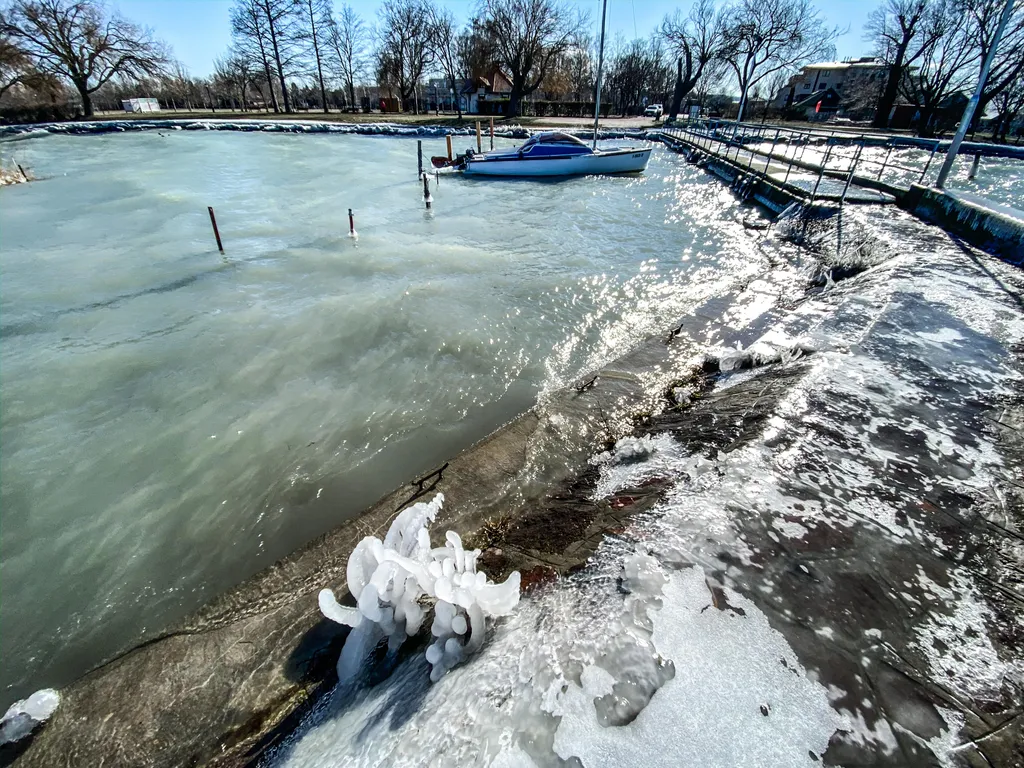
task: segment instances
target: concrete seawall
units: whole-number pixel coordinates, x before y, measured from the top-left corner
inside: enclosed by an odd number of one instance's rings
[[[922,219],[938,226],[962,238],[971,244],[1018,266],[1024,264],[1024,212],[994,204],[981,198],[959,193],[923,187],[915,184],[899,200],[900,206]]]

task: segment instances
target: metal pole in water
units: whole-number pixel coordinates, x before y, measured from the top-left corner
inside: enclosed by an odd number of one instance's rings
[[[490,150],[494,150],[494,120],[493,116],[489,118],[490,122],[489,129],[490,137]]]
[[[940,145],[940,141],[937,140],[933,148],[926,164],[922,172],[918,183],[923,184],[926,175],[928,171],[936,153]]]
[[[429,188],[429,178],[427,174],[423,174],[424,199],[427,211],[431,209],[431,200]]]
[[[418,170],[418,177],[423,175],[423,162],[422,145],[422,141],[418,139],[417,144]]]
[[[213,208],[208,206],[209,215],[219,251],[223,254],[224,250],[218,228]]]
[[[476,120],[476,127],[477,149],[478,152],[482,152],[481,122]]]
[[[603,66],[603,55],[605,35],[605,24],[606,18],[607,0],[603,0],[598,64],[595,91],[595,108],[594,133],[592,149],[596,150],[596,146],[598,138],[600,106]]]
[[[451,135],[447,133],[446,137],[447,155],[449,162],[453,161],[452,140]]]
[[[350,207],[348,210],[348,216],[350,228],[349,235],[354,237],[355,235],[353,210]]]
[[[979,152],[975,154],[975,155],[971,170],[970,171],[968,177],[968,181],[973,181],[976,177],[979,169],[981,158],[981,153]]]
[[[992,60],[997,49],[1004,30],[1013,10],[1014,0],[1006,0],[1005,6],[980,73],[976,89],[966,106],[957,131],[947,151],[946,156],[935,183],[936,189],[942,189],[951,170],[963,140],[968,130],[987,80]]]

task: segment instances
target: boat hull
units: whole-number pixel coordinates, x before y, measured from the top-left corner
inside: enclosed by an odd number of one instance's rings
[[[630,173],[642,172],[649,162],[652,147],[622,150],[602,151],[595,153],[561,157],[522,158],[505,156],[488,158],[486,155],[467,159],[464,171],[467,175],[518,177],[548,177]]]

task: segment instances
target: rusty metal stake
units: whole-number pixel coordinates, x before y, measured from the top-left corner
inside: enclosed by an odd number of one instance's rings
[[[208,207],[208,211],[219,251],[223,254],[224,250],[218,228],[213,207]]]

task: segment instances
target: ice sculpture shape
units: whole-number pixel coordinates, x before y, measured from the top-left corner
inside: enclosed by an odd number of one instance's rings
[[[386,635],[390,652],[396,651],[406,639],[419,631],[426,616],[425,606],[434,601],[434,615],[430,630],[435,640],[426,651],[433,682],[439,680],[444,674],[482,646],[486,632],[486,617],[507,615],[517,606],[520,594],[520,574],[514,571],[502,584],[494,584],[476,567],[480,550],[466,550],[458,534],[449,530],[444,547],[431,548],[428,527],[440,510],[445,498],[438,493],[432,501],[419,503],[402,511],[391,525],[383,541],[373,536],[362,539],[350,555],[346,571],[349,589],[356,601],[356,608],[342,606],[329,588],[319,592],[319,607],[326,618],[352,628],[338,662],[339,680],[354,678],[368,656]]]

